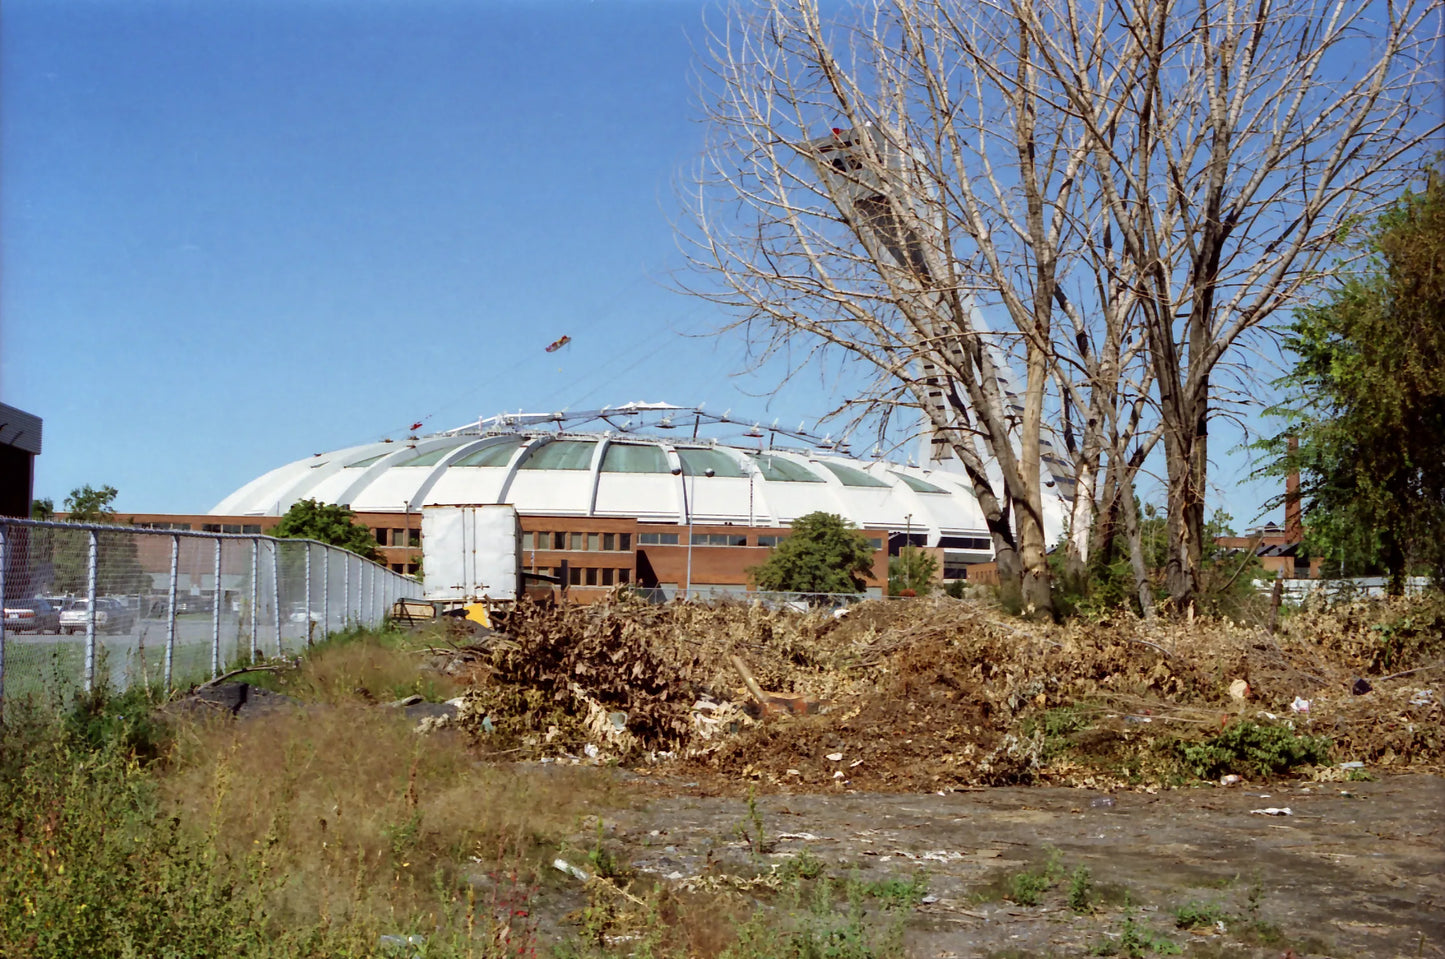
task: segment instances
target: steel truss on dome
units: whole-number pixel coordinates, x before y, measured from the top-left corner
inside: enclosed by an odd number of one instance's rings
[[[553,426],[560,433],[579,432],[603,423],[608,430],[617,434],[659,437],[669,430],[690,430],[692,439],[720,441],[738,436],[756,440],[767,438],[769,449],[778,436],[819,449],[848,455],[849,442],[834,440],[831,434],[820,436],[805,429],[802,422],[795,428],[783,427],[777,419],[765,426],[762,421],[732,417],[730,409],[720,414],[707,411],[704,405],[687,407],[664,403],[633,402],[615,406],[605,406],[599,409],[503,413],[446,431],[439,435],[457,435],[513,433]],[[729,434],[728,427],[737,427],[742,432]]]

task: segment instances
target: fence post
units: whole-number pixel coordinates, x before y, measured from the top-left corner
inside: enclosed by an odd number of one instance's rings
[[[343,551],[342,561],[343,565],[342,628],[346,628],[350,620],[351,611],[350,600],[350,565],[349,561],[350,553]]]
[[[250,661],[254,663],[258,650],[258,610],[259,596],[258,581],[259,559],[259,539],[253,538],[251,554],[251,592],[250,615]]]
[[[310,541],[304,541],[305,555],[304,572],[305,576],[304,591],[304,598],[307,619],[305,625],[307,646],[311,645],[312,637],[312,626],[311,559],[312,550]]]
[[[167,632],[164,671],[164,682],[167,693],[171,691],[175,639],[179,552],[180,537],[174,534],[171,538],[171,560],[168,595]]]
[[[380,619],[378,613],[376,589],[377,569],[376,564],[368,564],[367,567],[369,574],[369,613],[371,620],[373,626],[379,625]]]
[[[330,547],[323,545],[323,640],[329,635],[330,593],[329,589],[330,585],[329,570],[330,562]]]
[[[98,558],[98,537],[94,529],[88,531],[87,589],[88,609],[85,648],[85,672],[84,689],[88,694],[94,690],[95,657],[95,634]]]
[[[223,541],[219,536],[214,540],[215,546],[213,592],[212,645],[212,669],[211,674],[213,678],[219,675],[221,671],[220,654],[221,643],[220,636],[220,623],[222,599],[221,581],[222,569],[222,553]]]
[[[279,658],[282,654],[281,617],[280,603],[281,591],[279,563],[279,543],[274,540],[267,540],[271,555],[271,564],[273,580],[273,616],[275,632],[275,640],[276,654]]]
[[[3,610],[4,601],[6,596],[6,586],[5,571],[7,559],[8,535],[8,526],[0,525],[0,610]],[[3,618],[3,612],[0,612],[0,716],[3,716],[5,680],[4,660],[6,639]]]

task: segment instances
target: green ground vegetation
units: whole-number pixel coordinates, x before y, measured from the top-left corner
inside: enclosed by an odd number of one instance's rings
[[[376,705],[412,693],[441,699],[455,691],[446,678],[426,670],[422,649],[440,638],[355,630],[318,645],[300,665],[246,676],[298,701],[257,721],[232,719],[137,687],[121,695],[104,690],[67,701],[9,700],[0,729],[0,955],[53,959],[78,957],[189,956],[330,957],[423,954],[430,959],[542,956],[729,956],[737,959],[900,956],[902,922],[927,888],[920,876],[869,880],[828,874],[815,856],[788,861],[750,907],[722,894],[682,894],[643,882],[598,832],[589,849],[575,847],[578,822],[628,801],[608,769],[497,765],[478,761],[464,736],[419,736],[402,711]],[[550,951],[541,946],[536,905],[570,881],[550,865],[561,854],[571,855],[592,875],[575,937]],[[765,827],[755,810],[746,827],[764,843]]]

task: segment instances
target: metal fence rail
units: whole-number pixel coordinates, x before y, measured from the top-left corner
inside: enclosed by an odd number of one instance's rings
[[[119,691],[139,682],[173,689],[216,676],[233,664],[295,652],[335,631],[354,626],[379,626],[396,599],[421,597],[422,584],[342,549],[313,541],[260,536],[0,518],[0,591],[5,611],[0,627],[0,703],[22,696],[62,697],[106,683]]]

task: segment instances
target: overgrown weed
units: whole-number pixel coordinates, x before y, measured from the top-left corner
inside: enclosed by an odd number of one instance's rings
[[[274,843],[273,863],[287,875],[283,898],[287,917],[330,913],[342,902],[346,909],[386,913],[396,907],[420,908],[431,900],[434,875],[454,885],[461,864],[474,859],[534,873],[547,845],[557,842],[580,812],[605,799],[610,789],[604,775],[590,768],[521,772],[476,764],[457,737],[418,737],[405,717],[395,712],[341,705],[321,709],[280,711],[264,722],[202,722],[177,727],[176,761],[162,782],[164,796],[188,823],[202,819],[208,809],[220,819],[215,841],[224,855],[235,858],[270,838]]]
[[[384,703],[419,694],[427,701],[441,701],[460,694],[461,686],[443,673],[425,668],[426,651],[438,638],[434,630],[414,633],[392,629],[372,630],[354,627],[334,633],[310,647],[296,670],[248,673],[243,681],[308,702],[333,705],[351,703]]]
[[[1287,772],[1301,765],[1328,763],[1331,744],[1327,738],[1302,734],[1285,725],[1256,723],[1251,721],[1239,721],[1230,724],[1218,734],[1198,742],[1175,740],[1172,748],[1182,764],[1194,775],[1202,779],[1216,779],[1225,773],[1234,772],[1257,777],[1264,777]]]

